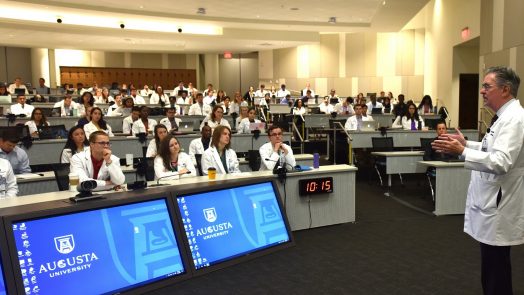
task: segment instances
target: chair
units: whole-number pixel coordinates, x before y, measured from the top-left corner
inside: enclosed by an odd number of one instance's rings
[[[261,163],[261,159],[259,150],[248,150],[248,156],[247,158],[249,166],[252,171],[259,171],[260,169]]]
[[[68,163],[62,163],[58,164],[54,164],[53,166],[53,170],[57,183],[57,184],[59,191],[65,191],[69,189],[69,180],[70,164]]]
[[[201,158],[202,160],[202,154],[195,154],[195,157],[197,165],[197,170],[200,176],[203,176],[204,175],[202,169]]]
[[[435,193],[433,183],[434,180],[436,180],[436,172],[434,168],[432,170],[432,167],[428,167],[427,171],[426,169],[426,174],[427,178],[430,188],[433,202],[435,202]],[[431,144],[432,141],[433,143],[434,138],[420,138],[421,148],[425,151]]]
[[[372,137],[372,148],[374,152],[381,152],[394,151],[394,145],[392,137]],[[386,168],[386,158],[384,157],[378,156],[374,158],[374,167],[378,175],[381,186],[383,186],[383,182],[378,166]],[[403,184],[402,176],[399,172],[399,176],[402,184]]]

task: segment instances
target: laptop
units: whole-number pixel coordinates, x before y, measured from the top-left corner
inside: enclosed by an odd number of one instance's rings
[[[41,108],[42,114],[47,118],[52,116],[52,114],[53,108]]]
[[[259,122],[261,123],[250,123],[249,130],[251,131],[258,130],[262,132],[265,130],[265,123],[263,122]]]
[[[15,88],[15,89],[14,91],[16,95],[21,95],[25,94],[25,89],[23,88]]]
[[[178,131],[179,132],[193,133],[194,131],[194,122],[192,121],[182,121],[184,122],[180,122],[179,126]]]
[[[60,117],[61,115],[61,107],[54,107],[56,108],[52,108],[51,115],[53,117]]]
[[[361,126],[360,131],[375,131],[377,128],[377,121],[363,121]]]
[[[66,130],[65,125],[56,125],[52,126],[43,126],[40,131],[39,134],[39,138],[42,139],[58,139],[62,138],[63,139],[67,139],[68,135],[68,131]]]
[[[12,104],[12,98],[10,96],[6,95],[2,95],[1,97],[0,95],[0,104]]]
[[[382,114],[382,108],[372,108],[371,113],[372,114]]]

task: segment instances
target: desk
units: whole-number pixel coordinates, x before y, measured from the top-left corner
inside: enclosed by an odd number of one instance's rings
[[[56,139],[54,140],[42,140],[34,141],[32,146],[28,149],[21,147],[27,152],[31,165],[59,163],[60,161],[61,153],[66,141],[65,139]],[[142,146],[147,146],[152,138],[151,135],[145,144],[140,143],[136,137],[122,137],[119,136],[111,138],[112,147],[111,147],[113,154],[120,158],[125,158],[125,154],[132,154],[136,157],[142,157]],[[261,135],[257,140],[250,134],[233,134],[231,142],[231,148],[236,152],[245,153],[249,150],[256,149],[268,141],[267,135]],[[191,134],[187,135],[180,135],[176,136],[182,148],[188,152],[190,142],[194,139],[202,137],[200,134]],[[291,141],[291,133],[284,133],[284,141]]]
[[[463,162],[422,161],[421,161],[418,163],[426,167],[435,167],[436,171],[435,202],[435,210],[433,213],[436,215],[459,214],[464,214],[468,188],[471,176],[471,170],[465,169]]]
[[[393,174],[400,174],[419,173],[423,173],[427,170],[424,166],[419,163],[423,159],[424,151],[394,151],[392,152],[372,152],[371,155],[385,157],[386,159],[386,173],[388,176],[388,192],[385,193],[386,196],[390,196],[390,190],[392,185],[391,176]]]
[[[288,197],[285,197],[283,184],[278,183],[278,188],[285,204],[290,225],[292,230],[306,229],[310,227],[310,211],[311,213],[311,227],[318,227],[355,221],[355,176],[357,168],[347,165],[322,166],[318,169],[297,173],[288,173],[285,189]],[[310,197],[310,204],[308,204],[309,197],[299,197],[298,190],[298,180],[303,179],[317,178],[324,176],[332,176],[334,183],[334,192],[330,194],[321,194]],[[23,196],[5,199],[0,202],[0,208],[20,206],[34,203],[64,200],[77,194],[74,192],[62,191]],[[269,171],[217,175],[216,182],[225,181],[230,183],[242,178],[258,179],[273,179],[277,177]],[[172,185],[174,189],[183,190],[184,185],[192,185],[200,183],[209,183],[207,176],[192,177],[160,182]],[[167,186],[155,188],[149,188],[146,190],[161,190]],[[125,194],[125,192],[118,192],[117,194]],[[105,192],[110,197],[111,193]]]
[[[313,165],[313,155],[311,154],[294,154],[297,166],[298,165],[303,165],[312,167]],[[244,158],[240,158],[239,160],[240,170],[243,172],[247,172],[252,171],[250,167],[249,166],[249,161]]]

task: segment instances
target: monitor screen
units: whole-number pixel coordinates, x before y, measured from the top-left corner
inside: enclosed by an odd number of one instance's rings
[[[165,198],[148,201],[36,219],[12,222],[14,238],[23,285],[26,294],[99,294],[108,292],[115,293],[186,273]]]
[[[7,288],[5,282],[3,270],[4,269],[2,264],[2,260],[0,258],[0,295],[6,295],[7,293]]]
[[[177,196],[177,202],[194,265],[197,270],[222,263],[255,252],[285,243],[291,242],[291,236],[276,193],[272,181],[232,187],[199,193],[182,195]]]

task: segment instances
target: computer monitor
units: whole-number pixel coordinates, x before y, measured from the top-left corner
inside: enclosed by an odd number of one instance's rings
[[[10,270],[10,261],[8,255],[9,251],[7,246],[6,239],[2,239],[0,242],[0,295],[15,294],[15,286],[12,272]],[[2,220],[0,218],[0,228],[4,228]]]
[[[15,88],[14,93],[17,95],[21,95],[25,94],[26,90],[23,88]]]
[[[179,248],[179,230],[171,220],[172,204],[168,197],[133,202],[126,199],[101,201],[97,204],[86,204],[39,211],[10,216],[6,222],[8,242],[13,262],[13,269],[18,290],[29,290],[34,294],[86,294],[119,293],[135,288],[148,289],[150,284],[165,284],[184,276],[188,277],[186,251]]]
[[[293,245],[292,235],[284,212],[281,205],[278,189],[274,181],[241,181],[233,183],[212,185],[210,189],[184,193],[177,195],[177,202],[181,220],[185,231],[185,242],[190,249],[193,260],[194,274],[197,275],[221,268],[286,247]]]
[[[67,139],[68,137],[68,131],[65,127],[65,125],[61,124],[63,125],[42,126],[40,130],[39,131],[39,138],[42,139]]]

